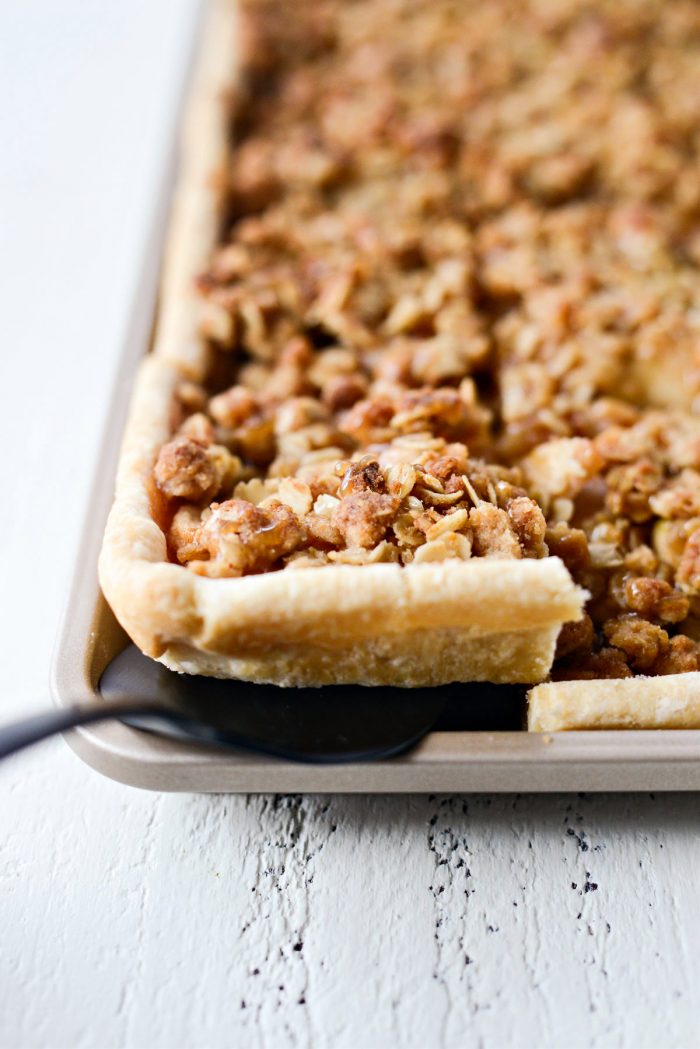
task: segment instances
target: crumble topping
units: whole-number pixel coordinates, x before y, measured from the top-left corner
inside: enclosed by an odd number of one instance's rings
[[[172,438],[159,453],[153,480],[171,508],[170,556],[193,572],[216,578],[329,565],[559,556],[590,596],[585,619],[563,627],[552,677],[589,678],[675,673],[700,667],[700,422],[692,412],[700,387],[700,118],[700,9],[691,0],[493,1],[302,0],[291,19],[283,0],[249,0],[244,5],[243,77],[226,180],[228,219],[208,271],[199,277],[203,335],[212,350],[207,387],[181,383]]]

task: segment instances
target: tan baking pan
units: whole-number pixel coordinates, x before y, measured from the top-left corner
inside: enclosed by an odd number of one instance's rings
[[[700,790],[700,730],[571,732],[547,736],[522,732],[434,732],[407,756],[370,764],[342,765],[303,765],[184,743],[111,722],[74,731],[66,738],[74,750],[91,766],[115,780],[143,788],[173,791],[234,792],[348,792]],[[103,669],[127,642],[126,637],[103,598],[97,582],[96,563],[112,495],[118,454],[135,368],[149,348],[157,307],[157,291],[174,182],[174,163],[167,162],[153,207],[154,223],[144,255],[144,264],[130,330],[116,382],[71,593],[54,659],[51,688],[58,704],[99,698],[95,689]],[[180,138],[181,113],[173,112],[173,143]]]

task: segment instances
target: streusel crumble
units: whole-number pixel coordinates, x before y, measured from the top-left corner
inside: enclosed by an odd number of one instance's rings
[[[586,618],[561,630],[554,678],[601,678],[698,670],[700,652],[700,422],[691,411],[700,385],[700,116],[700,6],[686,0],[490,0],[354,0],[343,2],[256,0],[244,6],[245,62],[232,127],[227,217],[219,247],[199,282],[203,304],[202,331],[213,349],[209,387],[182,382],[172,438],[161,450],[154,472],[172,559],[205,576],[224,577],[326,565],[559,556],[590,596]]]

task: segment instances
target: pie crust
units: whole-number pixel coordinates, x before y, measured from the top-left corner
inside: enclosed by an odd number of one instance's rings
[[[100,564],[100,580],[105,595],[123,626],[143,651],[175,670],[289,685],[339,683],[422,685],[471,680],[530,683],[547,677],[560,624],[580,616],[583,596],[558,558],[507,562],[487,560],[414,565],[409,570],[393,564],[329,566],[304,572],[276,572],[236,579],[207,579],[167,562],[166,538],[151,514],[150,478],[157,450],[169,435],[172,396],[182,374],[176,366],[154,354],[143,362],[137,381],[118,472],[115,503],[109,517]]]
[[[453,681],[544,682],[551,670],[561,626],[581,621],[586,591],[576,584],[559,557],[500,560],[479,557],[430,563],[335,565],[296,571],[271,571],[234,578],[209,578],[171,562],[160,520],[152,473],[161,447],[172,438],[176,392],[184,379],[205,384],[214,353],[199,335],[201,306],[193,278],[204,271],[218,242],[224,214],[223,186],[228,166],[230,98],[235,89],[238,22],[233,0],[212,0],[209,6],[199,64],[185,121],[180,169],[164,263],[159,313],[153,348],[138,375],[118,473],[115,502],[109,518],[99,568],[102,588],[119,621],[144,652],[177,671],[285,685],[346,683],[410,686],[435,685]],[[700,726],[700,672],[659,677],[547,682],[530,692],[528,729],[535,732],[575,728]],[[656,360],[631,362],[628,372],[629,396],[687,408],[691,397],[684,383],[667,379]],[[534,485],[544,468],[533,459]],[[515,360],[516,387],[524,371]],[[543,491],[545,500],[562,493]]]
[[[528,706],[528,731],[549,733],[570,730],[631,729],[700,729],[700,672],[656,677],[638,677],[615,680],[583,681],[566,681],[541,684],[530,690]]]
[[[101,586],[119,621],[142,650],[174,670],[286,685],[348,683],[420,686],[456,681],[535,682],[547,677],[561,624],[579,618],[584,597],[558,558],[506,562],[485,560],[412,565],[409,570],[393,564],[327,566],[309,571],[276,572],[235,579],[203,579],[168,561],[165,536],[151,514],[151,474],[159,447],[170,437],[173,394],[183,375],[199,381],[208,373],[208,351],[197,335],[198,313],[192,278],[202,269],[217,239],[220,206],[214,188],[226,153],[225,97],[233,89],[236,24],[234,4],[220,0],[210,7],[199,66],[185,123],[181,165],[164,265],[160,309],[153,351],[140,367],[122,450],[114,505],[109,518],[99,568]]]

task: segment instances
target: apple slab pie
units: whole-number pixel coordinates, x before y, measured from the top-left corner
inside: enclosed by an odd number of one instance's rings
[[[691,0],[346,0],[213,1],[186,121],[154,346],[139,373],[99,570],[104,593],[127,631],[145,652],[179,671],[290,685],[344,683],[411,686],[482,680],[530,683],[529,728],[544,731],[566,728],[700,726],[700,319],[700,8]]]

